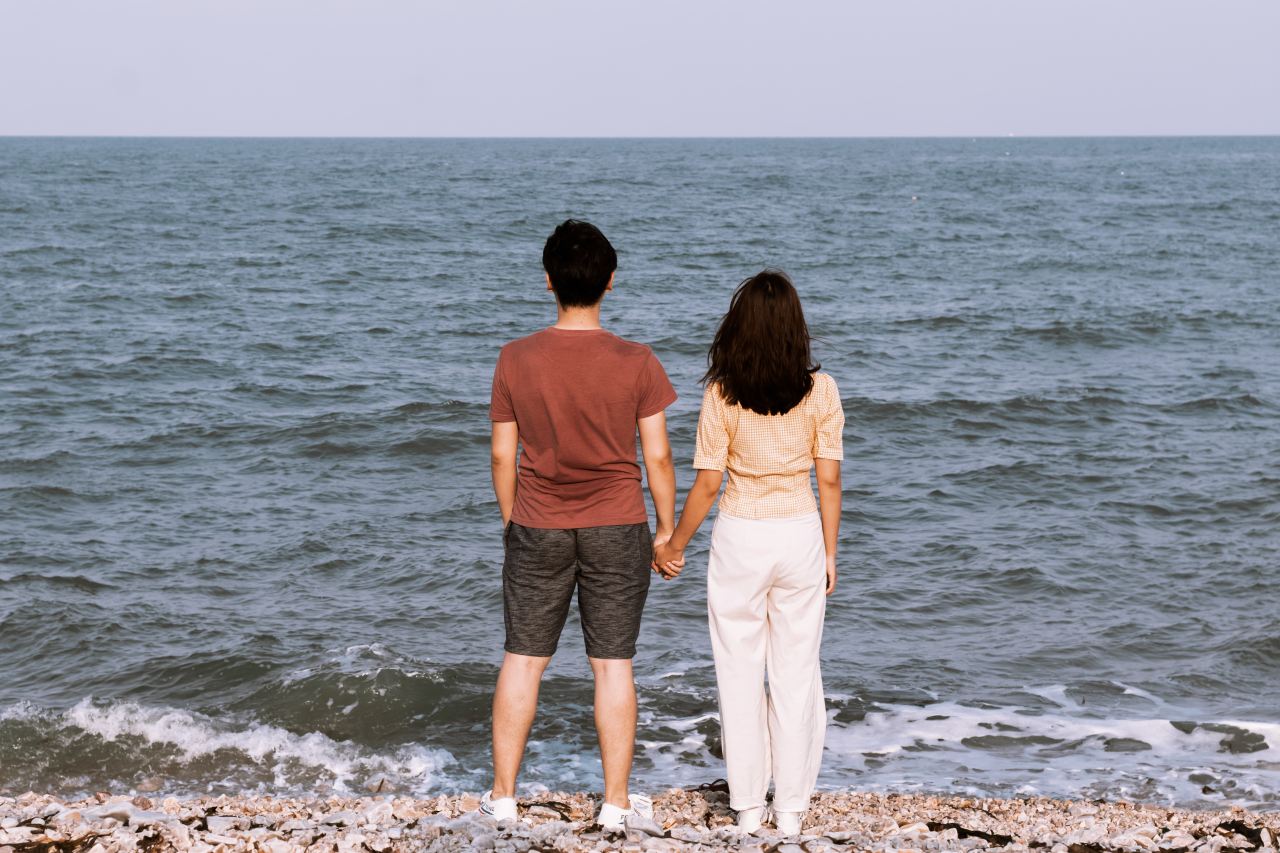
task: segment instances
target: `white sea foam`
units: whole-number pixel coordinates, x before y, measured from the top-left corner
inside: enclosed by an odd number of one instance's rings
[[[189,710],[124,702],[100,704],[87,697],[63,713],[63,722],[112,742],[132,736],[147,744],[166,745],[177,751],[183,760],[188,762],[226,750],[274,773],[276,786],[291,788],[291,778],[299,770],[326,775],[335,789],[344,790],[361,780],[380,775],[391,777],[412,788],[426,790],[438,784],[440,770],[454,761],[446,750],[413,745],[401,746],[388,753],[377,752],[348,741],[337,741],[319,732],[297,734],[261,722],[217,720]]]
[[[0,721],[17,720],[27,719],[38,715],[40,708],[33,703],[23,700],[4,707],[0,708]]]
[[[1069,714],[1070,698],[1049,687],[1038,695],[1060,697],[1064,713],[1028,714],[1013,708],[976,708],[948,701],[920,706],[881,706],[859,722],[829,726],[824,776],[827,780],[863,777],[874,787],[897,789],[918,786],[939,790],[1005,791],[1070,796],[1097,794],[1185,802],[1226,797],[1269,801],[1280,782],[1280,724],[1254,721],[1208,720],[1187,732],[1160,718],[1105,719]],[[1208,729],[1205,725],[1228,726],[1265,738],[1265,749],[1234,753],[1223,746],[1233,733]],[[1010,789],[1009,785],[1021,776],[1028,781]],[[1206,792],[1202,775],[1211,781]]]

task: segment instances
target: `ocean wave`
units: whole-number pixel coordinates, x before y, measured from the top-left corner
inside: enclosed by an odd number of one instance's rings
[[[1102,796],[1205,806],[1236,802],[1264,808],[1280,804],[1280,723],[1233,720],[1186,721],[1163,718],[1097,718],[1060,691],[1045,693],[1061,709],[1055,712],[937,702],[921,706],[885,705],[867,711],[859,721],[833,724],[826,738],[831,759],[857,777],[868,778],[874,787],[883,787],[886,779],[894,780],[893,787],[1036,794],[1054,796]],[[1018,768],[1036,767],[1034,774]]]
[[[6,577],[0,577],[0,588],[11,587],[45,587],[55,589],[60,587],[70,591],[94,593],[115,588],[114,584],[106,583],[78,574],[42,574],[37,572],[25,571]]]
[[[115,785],[177,793],[265,790],[284,793],[348,792],[369,789],[382,782],[392,790],[419,792],[441,788],[441,772],[455,761],[447,750],[410,744],[383,751],[373,750],[314,731],[296,732],[241,716],[212,717],[189,709],[85,698],[63,712],[47,710],[25,702],[0,709],[0,752],[6,753],[5,784],[11,788],[48,787],[48,779],[82,780],[81,791]]]

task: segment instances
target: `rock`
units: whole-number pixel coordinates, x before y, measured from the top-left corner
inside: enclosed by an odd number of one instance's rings
[[[245,818],[237,816],[211,815],[206,818],[206,824],[210,833],[217,835],[226,835],[232,831],[247,828],[249,821]]]
[[[524,812],[524,816],[546,818],[556,820],[561,820],[561,815],[556,810],[546,806],[534,804],[526,808]]]
[[[376,794],[388,794],[398,790],[398,785],[392,778],[385,776],[379,776],[371,779],[366,783],[366,790]]]
[[[682,849],[682,845],[678,842],[668,838],[656,837],[649,837],[641,841],[641,849],[645,851],[677,851]]]
[[[1176,830],[1163,836],[1160,841],[1159,847],[1164,848],[1189,848],[1197,843],[1197,839],[1185,832]]]
[[[383,800],[374,803],[365,808],[361,814],[366,824],[378,825],[392,822],[393,818],[393,808],[390,802]]]
[[[366,838],[363,833],[355,832],[343,834],[337,841],[337,849],[338,853],[359,853],[364,846]]]
[[[689,826],[675,826],[670,831],[670,837],[680,841],[691,843],[696,843],[702,840],[704,834],[701,832]]]
[[[325,824],[343,826],[355,826],[360,818],[352,811],[339,811],[324,816],[321,822]]]
[[[652,837],[661,837],[666,835],[665,830],[652,819],[644,818],[637,814],[633,814],[626,819],[627,834],[629,838],[634,834],[641,834]]]
[[[204,833],[200,839],[209,844],[218,845],[222,844],[230,846],[235,846],[238,842],[237,838],[225,836],[214,833]]]
[[[115,800],[80,811],[72,809],[67,809],[58,813],[53,819],[56,823],[69,824],[84,822],[105,824],[112,828],[120,824],[127,823],[134,826],[144,826],[174,820],[174,816],[163,812],[145,811],[137,807],[128,800]]]
[[[17,817],[10,816],[0,819],[0,829],[7,829],[18,826],[20,822]]]
[[[1076,844],[1087,845],[1096,845],[1103,840],[1105,833],[1103,829],[1098,827],[1090,827],[1067,834],[1062,840],[1069,846]]]

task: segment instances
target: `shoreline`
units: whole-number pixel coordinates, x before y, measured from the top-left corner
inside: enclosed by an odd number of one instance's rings
[[[815,794],[801,839],[782,839],[770,826],[748,837],[736,834],[726,792],[718,789],[672,789],[654,796],[655,821],[633,826],[626,835],[607,834],[591,826],[599,795],[558,792],[520,800],[522,822],[502,825],[472,812],[480,804],[477,794],[447,795],[426,799],[390,795],[309,799],[252,795],[152,799],[145,796],[99,794],[81,801],[34,793],[0,798],[0,853],[91,853],[187,851],[314,851],[393,853],[423,850],[783,850],[1044,850],[1054,853],[1100,853],[1104,851],[1150,851],[1212,853],[1233,850],[1276,852],[1280,831],[1280,812],[1256,813],[1237,806],[1207,811],[1130,803],[1039,798],[1011,799],[859,792]]]

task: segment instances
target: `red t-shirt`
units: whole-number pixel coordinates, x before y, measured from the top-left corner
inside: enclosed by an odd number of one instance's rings
[[[526,527],[566,529],[647,522],[637,455],[637,420],[662,412],[677,396],[664,370],[648,346],[622,339],[604,330],[564,330],[551,327],[503,346],[494,374],[490,412],[492,422],[517,422],[522,448],[512,520]]]

